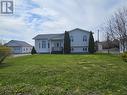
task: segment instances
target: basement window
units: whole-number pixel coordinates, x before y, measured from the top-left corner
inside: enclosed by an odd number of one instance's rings
[[[74,48],[71,48],[71,51],[74,51]]]
[[[72,35],[70,38],[71,42],[75,41],[74,40]]]

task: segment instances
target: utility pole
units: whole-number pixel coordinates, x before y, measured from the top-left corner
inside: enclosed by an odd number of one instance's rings
[[[109,45],[109,33],[107,31],[107,38],[108,50],[108,55],[110,53],[109,48],[110,48]]]

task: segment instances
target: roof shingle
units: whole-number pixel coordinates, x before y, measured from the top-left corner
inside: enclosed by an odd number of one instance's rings
[[[12,41],[10,41],[4,45],[7,46],[16,46],[27,47],[31,47],[33,46],[29,44],[24,41],[11,40]]]

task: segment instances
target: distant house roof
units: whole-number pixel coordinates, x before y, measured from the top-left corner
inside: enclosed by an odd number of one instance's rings
[[[10,46],[11,47],[15,46],[24,47],[31,47],[33,46],[24,41],[11,40],[12,41],[10,41],[4,45],[6,46]]]

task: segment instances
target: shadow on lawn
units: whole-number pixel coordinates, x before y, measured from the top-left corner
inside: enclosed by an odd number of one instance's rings
[[[0,63],[0,69],[1,69],[11,66],[10,64],[4,63]]]

